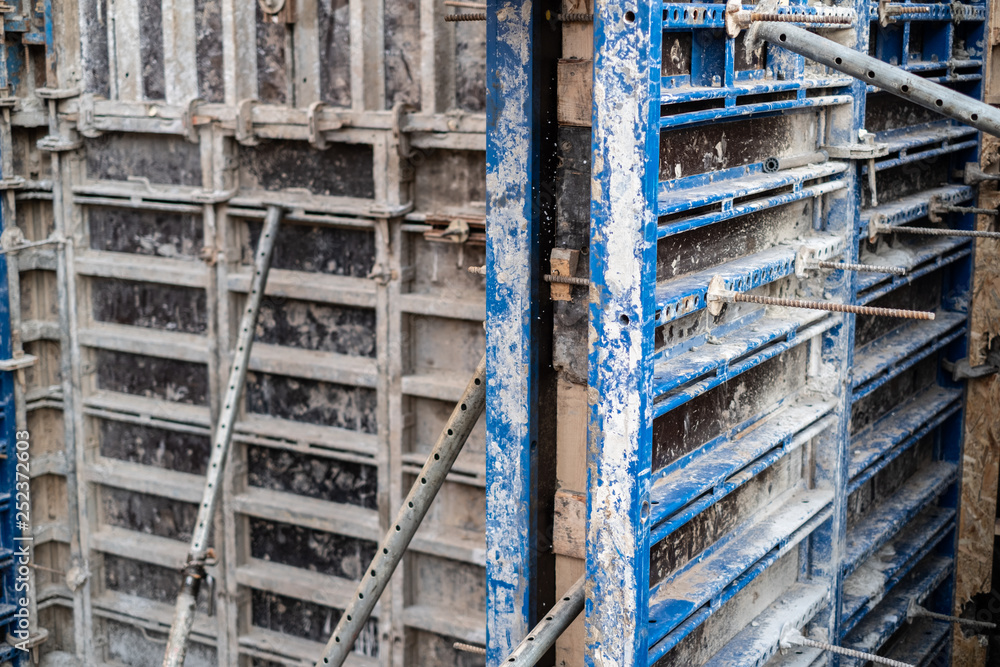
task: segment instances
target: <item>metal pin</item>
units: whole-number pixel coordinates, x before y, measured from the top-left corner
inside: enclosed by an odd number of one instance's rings
[[[726,289],[722,276],[715,276],[709,284],[707,299],[709,312],[714,316],[720,315],[724,303],[733,302],[757,304],[855,314],[925,320],[935,320],[934,312],[851,305],[829,302],[779,298],[742,293]]]
[[[892,667],[915,667],[914,665],[869,653],[846,648],[828,643],[807,638],[801,635],[799,631],[793,628],[788,628],[781,636],[779,647],[787,649],[794,645],[816,648],[841,655]]]
[[[0,248],[0,255],[11,253],[16,253],[23,250],[46,245],[57,244],[62,245],[66,240],[60,236],[39,241],[25,242],[10,247]]]
[[[764,173],[773,173],[784,170],[808,165],[826,163],[829,159],[829,153],[824,150],[820,150],[807,153],[781,157],[775,156],[769,157],[764,160],[762,164],[762,169]]]
[[[904,275],[908,272],[906,267],[873,265],[840,262],[820,261],[816,263],[816,268],[858,272],[877,273],[883,273],[895,275]]]
[[[565,14],[561,14],[557,15],[557,20],[563,22],[593,22],[594,15],[585,13],[569,13]]]
[[[942,228],[914,227],[906,225],[889,225],[881,222],[882,216],[873,216],[869,223],[869,241],[874,243],[879,234],[889,234],[893,233],[932,236],[1000,239],[1000,232],[996,232],[973,230],[959,230]]]
[[[445,15],[444,20],[447,22],[456,22],[479,21],[486,21],[487,19],[486,13],[462,13],[458,14],[453,14]]]
[[[589,286],[590,282],[588,278],[583,278],[545,274],[543,278],[545,282],[563,284],[582,286]],[[471,266],[467,268],[469,273],[486,276],[486,266]]]
[[[998,626],[994,623],[974,620],[961,617],[933,612],[917,604],[916,600],[911,600],[907,615],[911,619],[914,617],[923,617],[935,620],[973,627],[977,627],[985,629],[994,629]]]

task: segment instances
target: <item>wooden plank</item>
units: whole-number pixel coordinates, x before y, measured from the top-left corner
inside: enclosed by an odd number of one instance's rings
[[[557,554],[579,559],[585,558],[586,552],[585,540],[586,536],[586,493],[561,489],[556,492],[554,508],[553,549]]]
[[[562,53],[565,58],[574,58],[587,59],[592,58],[594,38],[592,22],[565,22],[562,26]],[[562,7],[563,13],[576,13],[589,14],[594,12],[594,0],[563,0]]]
[[[997,443],[1000,438],[1000,425],[996,417],[1000,412],[1000,376],[994,375],[968,381],[967,390],[964,448],[954,606],[953,613],[960,614],[975,595],[988,593],[994,588],[992,567],[1000,458]],[[970,365],[986,363],[986,352],[1000,330],[1000,241],[979,238],[975,246],[969,349]],[[967,637],[960,631],[953,633],[953,664],[959,667],[984,665],[985,648],[975,635]],[[998,160],[998,140],[983,135],[982,165],[986,171],[995,172]],[[997,192],[982,190],[978,206],[995,207],[1000,199]],[[977,229],[993,230],[994,220],[989,216],[978,216]],[[997,25],[1000,16],[990,13],[990,25]],[[992,85],[1000,84],[1000,79],[989,78]]]
[[[593,62],[589,60],[560,60],[557,67],[558,73],[558,100],[557,115],[559,124],[564,125],[589,127],[591,125],[593,85]]]

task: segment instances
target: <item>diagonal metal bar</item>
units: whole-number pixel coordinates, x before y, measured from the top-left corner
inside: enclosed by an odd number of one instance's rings
[[[506,667],[533,667],[548,651],[584,608],[585,598],[585,577],[581,577],[553,607],[550,611],[521,642],[502,663]]]
[[[238,410],[239,400],[243,389],[259,311],[266,284],[275,242],[283,211],[281,206],[269,204],[254,261],[254,274],[240,326],[233,363],[213,441],[205,487],[192,538],[187,562],[182,571],[183,581],[177,601],[162,667],[182,667],[185,659],[190,631],[193,624],[198,593],[202,582],[206,575],[205,569],[208,552],[208,540],[219,495],[224,467],[232,437],[232,431]]]
[[[995,136],[1000,136],[1000,110],[973,98],[933,82],[796,26],[771,22],[754,23],[748,38],[751,46],[754,41],[761,39],[806,57],[905,99]]]
[[[446,478],[473,428],[484,410],[485,400],[485,368],[486,360],[484,355],[426,462],[357,588],[353,600],[342,616],[317,663],[317,667],[335,666],[340,667],[346,659],[435,497]]]

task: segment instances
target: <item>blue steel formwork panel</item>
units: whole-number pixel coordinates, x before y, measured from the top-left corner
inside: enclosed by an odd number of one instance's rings
[[[591,216],[591,282],[589,358],[590,412],[587,461],[588,479],[586,554],[587,598],[585,610],[588,665],[641,664],[648,649],[646,614],[649,596],[649,535],[653,334],[655,327],[655,265],[658,180],[654,171],[637,167],[656,163],[658,149],[660,32],[657,5],[644,3],[596,2],[595,11],[593,162]]]
[[[16,420],[14,391],[15,371],[0,371],[0,576],[2,583],[0,590],[0,639],[12,636],[17,627],[17,616],[25,615],[28,609],[17,603],[26,593],[18,593],[17,564],[14,557],[15,537],[22,533],[17,527],[14,509],[16,450],[15,445],[18,439]],[[13,352],[6,256],[0,253],[0,360],[10,360]],[[29,664],[27,653],[16,649],[5,641],[0,641],[0,661],[11,661],[16,665]],[[0,216],[0,228],[3,228],[6,216]]]
[[[955,173],[977,156],[978,136],[973,131],[770,45],[748,56],[743,37],[728,38],[722,30],[724,5],[692,3],[646,6],[609,0],[595,6],[590,348],[586,629],[588,665],[811,664],[816,652],[774,658],[781,629],[791,625],[857,648],[917,662],[941,651],[940,642],[919,641],[899,607],[911,600],[937,611],[949,610],[954,562],[963,390],[941,370],[941,362],[965,357],[971,243],[914,237],[868,239],[868,220],[879,214],[893,223],[971,228],[972,216],[951,213],[941,223],[927,222],[933,200],[958,205],[975,197]],[[875,2],[841,4],[859,15],[852,31],[818,32],[977,98],[981,95],[983,7],[975,4],[957,18],[940,5],[881,27]],[[706,313],[708,284],[715,275],[740,292],[935,311],[935,321],[911,321],[729,303],[717,317]],[[906,276],[795,269],[802,252],[855,262],[906,266]],[[878,151],[834,160],[863,136],[873,132]],[[716,159],[694,164],[687,157],[718,138]],[[794,1],[785,11],[815,11]]]
[[[540,271],[543,217],[540,149],[543,133],[539,116],[539,81],[545,68],[535,60],[535,35],[543,7],[517,0],[490,0],[487,24],[487,253],[487,399],[485,408],[487,429],[486,505],[487,523],[487,665],[498,665],[536,624],[539,599],[548,592],[539,571],[541,559],[537,550],[539,487],[539,441],[540,359],[543,355],[539,341],[545,320],[543,285]]]

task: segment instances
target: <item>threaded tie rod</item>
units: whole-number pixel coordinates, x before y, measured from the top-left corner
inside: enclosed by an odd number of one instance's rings
[[[799,13],[755,12],[749,12],[749,22],[760,22],[764,21],[771,22],[797,23],[810,24],[824,24],[851,25],[853,22],[852,17],[845,15],[836,15],[814,14]]]
[[[486,21],[487,19],[486,13],[461,13],[457,14],[453,14],[445,15],[444,20],[447,22],[458,22],[481,21]]]
[[[914,599],[910,601],[907,613],[908,620],[919,616],[939,621],[947,622],[974,628],[989,629],[994,629],[998,626],[994,623],[963,618],[956,616],[933,612],[923,607]]]
[[[914,667],[914,665],[869,653],[846,648],[827,643],[806,638],[796,633],[793,635],[787,635],[782,639],[790,644],[820,649],[848,657],[855,658],[891,667]]]
[[[820,261],[815,265],[819,268],[856,272],[881,273],[896,275],[904,275],[908,272],[906,267],[874,265],[825,261]]]
[[[832,302],[779,298],[737,292],[726,289],[724,281],[720,276],[715,276],[710,283],[707,296],[709,311],[713,316],[721,313],[722,304],[728,302],[748,303],[786,307],[865,315],[924,320],[934,320],[936,315],[932,312],[843,304]]]
[[[543,278],[546,282],[560,284],[566,284],[578,286],[589,286],[590,282],[588,278],[555,275],[553,274],[544,274]],[[486,266],[471,266],[467,268],[469,273],[486,276]]]
[[[932,320],[936,317],[933,312],[865,306],[860,306],[830,302],[814,301],[768,297],[758,295],[741,293],[734,293],[731,298],[733,302],[752,303],[762,305],[770,305],[784,307],[799,308],[865,315],[926,320]]]
[[[913,227],[905,225],[891,225],[880,223],[869,224],[869,240],[874,241],[878,234],[888,234],[893,233],[917,235],[947,237],[987,238],[992,239],[1000,239],[1000,232],[973,230],[962,230],[922,227]]]

